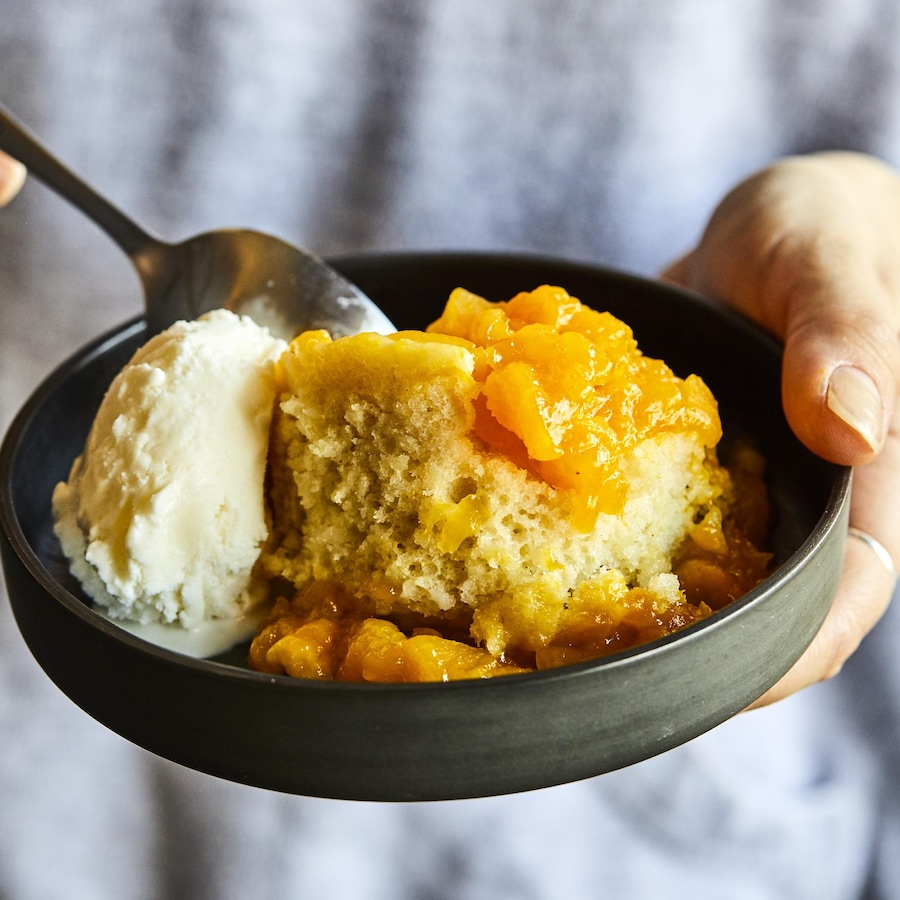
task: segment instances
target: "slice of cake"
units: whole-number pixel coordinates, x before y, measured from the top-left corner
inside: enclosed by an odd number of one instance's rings
[[[709,613],[708,604],[687,599],[675,569],[687,546],[694,573],[706,565],[730,574],[727,559],[736,542],[727,535],[732,481],[713,451],[722,434],[715,400],[699,377],[677,378],[663,362],[642,356],[628,326],[609,314],[593,311],[558,288],[545,286],[495,305],[460,289],[454,292],[442,317],[426,331],[330,339],[323,331],[297,337],[277,365],[278,399],[270,447],[271,542],[261,561],[269,575],[284,578],[299,590],[289,613],[301,621],[392,619],[402,642],[423,627],[440,635],[459,636],[494,659],[534,668],[597,655],[669,632]],[[353,634],[343,633],[328,640],[327,678],[338,676]],[[736,597],[763,576],[767,558],[757,553],[754,572],[717,582]],[[271,627],[254,655],[258,668],[287,631]],[[331,613],[309,600],[309,584],[332,585]],[[269,658],[274,671],[289,669],[273,653]]]

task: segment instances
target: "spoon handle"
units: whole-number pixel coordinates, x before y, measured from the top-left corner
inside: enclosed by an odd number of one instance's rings
[[[134,258],[160,242],[158,241],[71,171],[50,152],[0,104],[0,149],[19,161],[42,182],[80,210],[109,235],[130,257]]]

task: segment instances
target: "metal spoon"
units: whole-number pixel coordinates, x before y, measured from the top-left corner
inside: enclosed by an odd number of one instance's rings
[[[151,334],[162,330],[179,319],[191,319],[220,306],[250,317],[287,340],[306,329],[325,328],[335,337],[362,331],[394,332],[394,326],[369,298],[319,258],[278,238],[252,230],[224,229],[201,234],[180,243],[167,243],[148,233],[60,162],[0,105],[0,148],[25,165],[30,172],[88,216],[115,241],[129,257],[143,285],[147,320]]]

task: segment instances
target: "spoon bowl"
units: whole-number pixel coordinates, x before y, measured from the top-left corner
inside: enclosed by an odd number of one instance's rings
[[[179,319],[193,319],[212,309],[223,308],[251,317],[275,336],[289,340],[304,330],[325,329],[335,337],[367,331],[390,333],[396,328],[366,295],[320,258],[277,237],[249,229],[223,229],[200,234],[175,245],[154,241],[130,257],[144,285],[149,333],[156,333]]]
[[[149,334],[157,333],[180,319],[193,319],[213,309],[224,308],[250,317],[279,337],[289,340],[304,330],[324,328],[335,337],[365,331],[394,332],[394,325],[362,291],[317,256],[273,236],[247,229],[226,229],[207,232],[178,243],[165,242],[146,231],[75,174],[44,147],[39,140],[0,105],[0,148],[24,164],[35,176],[89,217],[118,244],[130,259],[142,283]]]

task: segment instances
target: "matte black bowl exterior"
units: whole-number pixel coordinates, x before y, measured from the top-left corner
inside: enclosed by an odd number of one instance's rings
[[[842,565],[850,472],[817,460],[792,437],[780,412],[779,347],[755,328],[701,298],[640,279],[574,263],[515,256],[400,254],[338,260],[339,267],[377,301],[399,327],[422,327],[439,313],[451,289],[459,284],[495,300],[544,283],[559,284],[586,302],[613,312],[631,324],[644,352],[666,359],[678,373],[699,372],[719,398],[727,435],[752,437],[767,457],[779,520],[776,541],[781,566],[772,577],[732,606],[680,634],[614,657],[541,673],[447,684],[369,685],[315,682],[268,676],[243,669],[240,654],[200,662],[154,647],[116,628],[92,611],[67,569],[52,532],[50,493],[79,453],[105,387],[146,336],[143,321],[133,322],[93,343],[53,373],[19,413],[0,450],[0,517],[3,561],[11,604],[22,634],[41,667],[74,702],[120,735],[163,757],[230,780],[293,793],[353,799],[422,800],[501,794],[563,783],[611,771],[674,747],[725,720],[761,694],[789,668],[814,636],[832,601]]]

